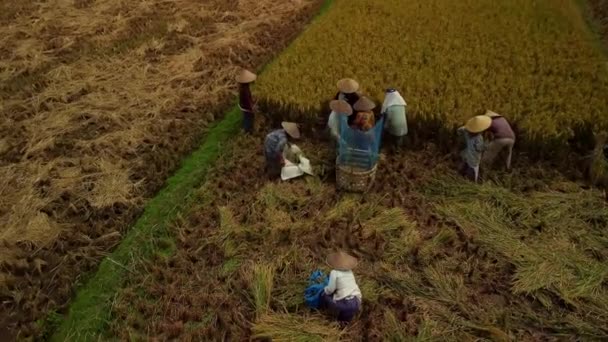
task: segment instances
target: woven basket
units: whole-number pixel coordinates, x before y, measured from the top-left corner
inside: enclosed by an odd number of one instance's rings
[[[377,162],[372,169],[364,169],[357,167],[336,164],[336,175],[337,185],[339,189],[352,192],[364,192],[369,190],[374,183],[377,167]]]

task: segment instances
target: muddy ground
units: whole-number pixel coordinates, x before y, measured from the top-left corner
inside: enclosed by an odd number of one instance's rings
[[[6,333],[6,329],[22,338],[39,334],[41,325],[35,323],[51,311],[63,312],[76,284],[119,242],[127,227],[139,214],[146,200],[156,192],[187,152],[197,144],[209,124],[217,120],[232,102],[234,91],[233,78],[239,67],[255,69],[266,62],[289,42],[318,9],[321,1],[228,1],[222,0],[200,1],[63,1],[45,2],[26,0],[18,2],[1,2],[0,10],[0,333]]]
[[[598,25],[599,33],[606,47],[608,48],[608,1],[604,0],[590,0],[589,4],[592,11],[592,14],[596,21]]]
[[[341,337],[347,340],[377,341],[413,338],[463,341],[482,338],[525,341],[576,340],[577,336],[608,337],[608,329],[601,323],[607,312],[606,300],[591,301],[597,317],[586,317],[584,302],[566,302],[547,285],[524,294],[512,289],[520,267],[516,260],[496,252],[495,240],[476,237],[462,221],[476,207],[457,207],[469,199],[472,205],[496,204],[519,203],[529,196],[565,192],[569,201],[586,198],[584,205],[600,210],[582,219],[595,229],[608,220],[601,195],[597,192],[588,192],[542,165],[532,165],[522,157],[517,158],[513,172],[508,174],[498,170],[486,173],[486,184],[499,179],[502,186],[478,188],[460,180],[454,170],[455,161],[451,155],[444,155],[433,145],[397,153],[385,148],[375,187],[364,196],[352,196],[335,190],[334,152],[324,144],[305,141],[299,144],[316,166],[317,176],[284,183],[269,180],[263,175],[261,145],[263,134],[253,137],[241,137],[227,150],[198,194],[198,205],[172,225],[178,248],[173,256],[157,255],[154,261],[140,265],[113,305],[113,320],[109,334],[125,340],[153,338],[183,340],[247,340],[255,333],[273,337],[258,324],[266,317],[285,312],[297,322],[317,315],[303,306],[303,293],[309,273],[318,268],[326,270],[324,255],[336,248],[345,249],[362,260],[356,272],[363,294],[363,311],[355,322],[344,330]],[[256,267],[274,269],[268,307],[260,307],[252,289],[260,287],[255,272]],[[605,233],[597,233],[603,245],[592,248],[595,253],[583,256],[598,265],[607,260]],[[519,210],[506,206],[519,221],[530,204],[523,201]],[[444,213],[456,207],[464,210],[453,212],[462,216],[451,216]],[[284,325],[274,327],[284,333],[293,327]],[[456,195],[455,189],[462,189],[468,196]],[[599,284],[598,293],[606,293],[606,287]],[[329,331],[332,326],[314,327]],[[530,241],[544,238],[534,235]],[[550,203],[541,201],[540,208]]]

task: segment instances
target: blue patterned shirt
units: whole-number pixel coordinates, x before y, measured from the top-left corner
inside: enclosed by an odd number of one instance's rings
[[[284,147],[288,142],[287,134],[284,129],[279,129],[272,132],[267,135],[265,140],[264,147],[265,155],[267,159],[278,160],[282,159],[282,155]]]
[[[458,134],[464,137],[466,144],[466,148],[461,152],[461,156],[466,163],[471,167],[477,167],[480,165],[482,154],[484,150],[484,140],[482,134],[478,134],[474,135],[468,132],[463,126],[458,129]]]

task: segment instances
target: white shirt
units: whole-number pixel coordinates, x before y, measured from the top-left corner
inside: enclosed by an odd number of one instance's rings
[[[333,294],[333,300],[336,301],[350,297],[356,297],[361,300],[362,295],[360,290],[356,282],[353,272],[351,271],[331,270],[329,277],[329,281],[328,285],[324,289],[325,293],[329,295]]]
[[[337,140],[339,136],[339,124],[340,126],[338,115],[333,110],[330,114],[327,125],[329,129],[332,136],[333,138]]]

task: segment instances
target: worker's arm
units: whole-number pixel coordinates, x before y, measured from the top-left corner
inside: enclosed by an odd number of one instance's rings
[[[324,288],[325,294],[329,295],[333,294],[336,290],[336,272],[332,270],[331,272],[330,272],[328,285]]]

